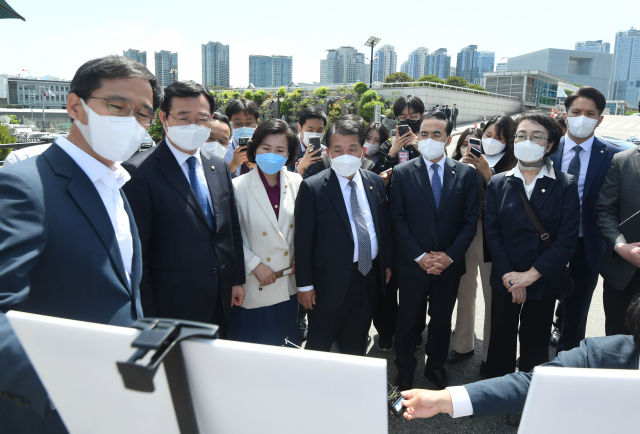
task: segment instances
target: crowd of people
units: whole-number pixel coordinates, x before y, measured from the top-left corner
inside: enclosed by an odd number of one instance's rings
[[[603,118],[606,100],[598,90],[585,86],[566,99],[565,134],[557,120],[541,111],[527,111],[513,118],[503,114],[489,119],[483,128],[465,129],[448,157],[458,108],[426,111],[422,99],[408,94],[399,98],[392,108],[398,123],[394,136],[381,123],[366,124],[358,115],[347,115],[328,125],[326,114],[316,106],[302,109],[295,130],[280,119],[260,119],[260,109],[248,99],[233,99],[221,114],[211,93],[195,81],[178,81],[163,89],[146,67],[124,57],[112,56],[87,61],[74,75],[66,108],[74,126],[41,155],[0,170],[0,370],[0,418],[11,432],[65,432],[64,426],[4,315],[9,309],[125,327],[141,316],[172,318],[218,324],[220,338],[279,346],[287,340],[310,350],[329,351],[335,344],[341,353],[365,356],[371,322],[378,332],[378,350],[395,353],[396,383],[402,391],[412,390],[417,350],[424,346],[427,359],[424,375],[438,391],[452,386],[445,365],[463,362],[474,354],[474,327],[478,272],[485,304],[481,371],[488,379],[530,370],[546,362],[556,303],[560,299],[564,318],[557,351],[575,350],[585,337],[587,315],[599,274],[603,276],[606,335],[631,334],[623,319],[634,295],[640,292],[640,243],[618,225],[640,210],[638,148],[623,152],[593,135]],[[133,155],[154,120],[158,109],[165,136],[156,148]],[[450,351],[452,315],[458,301],[454,345]],[[422,336],[429,316],[426,343]]]

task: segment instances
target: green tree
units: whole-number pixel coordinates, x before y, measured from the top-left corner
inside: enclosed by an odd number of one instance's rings
[[[358,82],[353,85],[353,89],[356,94],[360,97],[368,90],[368,86],[366,83],[362,82]]]
[[[393,83],[408,82],[412,82],[414,81],[412,77],[411,77],[407,74],[403,72],[394,72],[396,73],[389,74],[385,79],[385,83]]]
[[[20,124],[20,122],[17,117],[16,115],[7,115],[10,119],[10,124]],[[11,143],[13,143],[12,141]]]
[[[365,121],[370,122],[374,119],[374,107],[377,105],[382,106],[382,111],[384,111],[384,103],[378,100],[374,100],[368,102],[358,109],[358,113]]]
[[[263,90],[257,90],[253,95],[253,102],[260,106],[264,101],[267,93]]]
[[[11,135],[9,127],[4,125],[0,125],[0,144],[7,144],[16,143],[17,139]],[[0,149],[0,161],[4,161],[5,159],[12,150],[10,147],[6,149]]]
[[[361,96],[360,102],[360,106],[365,106],[363,105],[371,101],[378,100],[380,99],[380,97],[376,91],[372,89],[367,91]]]
[[[231,92],[231,97],[232,99],[236,98],[234,99],[239,99],[241,96],[240,92],[236,91],[232,91],[234,92]]]
[[[243,98],[247,99],[251,101],[253,101],[254,96],[254,92],[250,90],[246,90],[243,95]]]
[[[417,81],[422,82],[444,83],[444,81],[435,75],[425,75],[417,80]]]
[[[159,115],[160,110],[158,109],[156,112],[156,119],[154,123],[149,130],[149,134],[155,143],[159,143],[163,139],[164,135],[164,131]]]
[[[569,95],[573,94],[573,91],[567,90],[565,89],[564,91],[566,95],[567,96],[571,96]]]
[[[573,83],[573,86],[580,87],[578,88],[583,87],[582,85],[577,83]]]
[[[313,91],[313,94],[318,97],[321,98],[325,98],[328,96],[329,92],[329,91],[328,87],[324,86],[322,86]]]
[[[276,96],[281,97],[281,98],[286,96],[286,90],[284,86],[281,86],[276,93]]]
[[[486,91],[486,89],[479,85],[475,84],[469,84],[467,87],[467,88],[482,91]]]
[[[285,99],[284,101],[280,103],[280,115],[288,115],[292,109],[293,108],[293,104],[291,100],[289,99]]]
[[[451,76],[446,79],[444,83],[447,85],[461,87],[467,87],[468,83],[464,78],[455,76]]]

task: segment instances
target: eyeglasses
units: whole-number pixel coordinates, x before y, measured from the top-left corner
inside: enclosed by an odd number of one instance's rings
[[[202,127],[209,127],[211,124],[211,117],[201,116],[194,120],[187,117],[176,117],[169,113],[167,114],[173,118],[174,118],[179,126],[183,126],[192,124],[196,124]]]
[[[422,140],[426,140],[430,136],[429,132],[425,131],[420,131],[418,134],[419,138]],[[442,138],[442,133],[441,133],[437,131],[431,134],[431,138],[435,140],[438,140]]]
[[[106,101],[107,108],[109,112],[116,116],[123,117],[129,116],[133,110],[135,113],[134,115],[139,123],[144,126],[149,126],[155,122],[156,118],[155,112],[147,109],[134,107],[127,102],[121,99],[112,99],[96,97],[88,97],[91,99],[100,99]]]
[[[239,129],[243,127],[254,128],[255,128],[257,124],[256,123],[255,121],[251,121],[243,124],[241,123],[232,123],[233,128],[235,129]]]
[[[421,115],[418,113],[413,113],[415,114],[411,114],[409,117],[403,116],[398,116],[397,119],[400,122],[406,122],[407,120],[416,121],[420,120],[421,119]]]
[[[528,137],[533,143],[540,144],[542,140],[547,140],[548,142],[548,138],[543,137],[539,134],[534,134],[530,136],[525,135],[527,134],[521,133],[517,133],[514,138],[514,142],[519,142],[527,140]]]

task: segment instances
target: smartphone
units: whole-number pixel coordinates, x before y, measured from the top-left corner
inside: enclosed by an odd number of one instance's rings
[[[241,138],[237,140],[239,141],[238,142],[239,146],[246,146],[249,140],[249,138]]]
[[[404,135],[409,132],[410,128],[408,125],[399,125],[398,128],[398,132],[400,137]]]
[[[311,152],[317,151],[321,146],[321,142],[320,137],[312,137],[310,138],[309,139],[309,147],[311,148]]]
[[[470,147],[469,152],[475,156],[476,158],[480,158],[482,155],[482,154],[479,149],[478,149],[474,147]]]
[[[389,168],[391,169],[388,169],[380,173],[380,176],[387,175],[391,176],[393,172],[393,168]]]
[[[470,146],[479,150],[481,150],[481,140],[476,138],[469,138],[469,140],[468,141]]]

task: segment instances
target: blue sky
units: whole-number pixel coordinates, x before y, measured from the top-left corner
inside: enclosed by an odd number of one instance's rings
[[[230,45],[231,85],[244,86],[248,84],[248,55],[293,55],[293,81],[298,82],[319,81],[320,59],[325,57],[326,49],[352,45],[365,54],[369,48],[362,46],[371,34],[382,39],[379,45],[392,44],[398,54],[398,68],[414,48],[425,46],[431,51],[447,47],[453,63],[460,48],[473,44],[480,50],[496,52],[496,60],[545,48],[573,48],[576,41],[601,39],[614,45],[616,31],[640,27],[640,0],[520,2],[516,0],[470,1],[339,1],[331,0],[315,1],[291,0],[230,2],[179,0],[83,0],[7,0],[28,21],[0,20],[0,34],[4,43],[0,53],[0,73],[17,74],[24,68],[35,76],[49,75],[70,79],[81,64],[92,58],[110,54],[120,54],[129,47],[147,51],[149,69],[154,73],[153,52],[164,49],[179,52],[179,78],[201,81],[201,43],[217,41]]]

